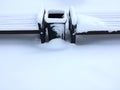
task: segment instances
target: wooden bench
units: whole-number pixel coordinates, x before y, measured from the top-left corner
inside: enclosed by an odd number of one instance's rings
[[[10,15],[0,15],[0,34],[38,34],[40,35],[41,43],[45,42],[43,36],[44,35],[40,32],[42,32],[42,23],[38,22],[37,17],[37,15],[33,14],[25,14],[19,15],[14,14]]]
[[[69,23],[70,37],[71,43],[75,43],[76,41],[76,35],[91,35],[98,34],[96,35],[103,34],[120,34],[120,13],[83,13],[89,16],[91,16],[96,17],[101,19],[105,22],[106,26],[106,28],[105,29],[101,28],[98,29],[100,30],[94,30],[94,28],[92,29],[91,27],[90,30],[86,31],[80,31],[80,29],[79,27],[79,31],[77,31],[78,27],[77,29],[77,24],[75,25],[72,24],[73,21],[72,20],[71,13],[69,13],[70,18],[69,19]]]

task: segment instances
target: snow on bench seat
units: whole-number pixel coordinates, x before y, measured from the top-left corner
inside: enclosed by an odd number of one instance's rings
[[[7,14],[9,15],[0,15],[0,31],[4,31],[8,30],[6,31],[15,30],[38,30],[37,20],[37,16],[34,14],[25,14],[19,15],[21,14],[17,15],[16,14],[14,15],[10,14],[12,15]]]
[[[111,32],[120,31],[120,13],[86,13],[82,14],[84,13],[80,14],[82,13],[78,14],[78,24],[77,28],[76,33],[82,33],[92,31],[106,31]]]

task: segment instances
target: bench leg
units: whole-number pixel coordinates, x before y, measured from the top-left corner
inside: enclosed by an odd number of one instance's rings
[[[71,43],[76,43],[76,36],[72,30],[70,37],[71,41],[70,39]]]
[[[41,43],[45,43],[46,33],[45,29],[41,27],[41,26],[38,22],[39,32],[40,30],[40,35]]]
[[[72,25],[70,22],[70,39],[71,43],[76,43],[76,33],[75,35],[77,25]]]
[[[45,38],[46,40],[45,35],[46,37],[45,31],[43,32],[44,31],[40,32],[41,43],[45,43],[46,42]]]

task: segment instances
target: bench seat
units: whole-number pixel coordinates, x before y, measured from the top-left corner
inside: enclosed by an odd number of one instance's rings
[[[76,33],[82,33],[93,32],[97,32],[95,33],[99,32],[103,32],[102,33],[106,32],[110,33],[120,31],[120,13],[86,13],[84,14],[92,17],[98,18],[102,20],[103,23],[104,21],[104,25],[99,24],[97,25],[98,24],[94,25],[90,24],[90,20],[88,23],[88,24],[82,26],[82,25],[78,23],[78,24],[77,28]],[[91,22],[92,23],[94,24],[95,23],[99,23],[99,20],[98,22],[96,21],[92,22],[92,19]],[[78,18],[79,21],[78,22],[81,20],[79,19]],[[78,15],[79,17],[79,14]]]
[[[75,14],[76,16],[77,18],[78,16],[77,22],[74,26],[74,23],[73,25],[74,19],[71,15],[71,12],[69,12],[70,14],[69,13],[70,18],[69,19],[69,23],[70,37],[71,43],[75,43],[76,41],[76,35],[84,35],[89,34],[87,35],[100,34],[120,34],[120,12],[115,12],[109,13],[111,12],[107,13],[109,12],[101,13],[102,12],[98,13],[79,13]]]

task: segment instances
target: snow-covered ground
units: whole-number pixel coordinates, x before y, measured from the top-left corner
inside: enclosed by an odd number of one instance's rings
[[[96,36],[98,35],[88,36],[77,36],[77,44],[71,44],[67,41],[64,41],[60,39],[55,39],[45,44],[41,44],[39,38],[38,40],[39,35],[0,35],[0,90],[56,90],[120,90],[120,63],[120,57],[119,53],[120,49],[120,35],[102,35]],[[76,0],[76,2],[73,0],[64,0],[64,2],[60,0],[52,0],[52,2],[48,0],[41,1],[37,0],[32,1],[28,0],[0,0],[0,15],[12,15],[26,14],[30,13],[35,14],[39,11],[40,7],[45,7],[49,8],[63,5],[63,9],[64,8],[72,5],[77,8],[82,12],[97,11],[100,9],[103,11],[103,7],[107,11],[111,10],[114,12],[119,11],[120,8],[118,8],[119,0]],[[107,3],[108,7],[105,7]],[[102,4],[102,8],[100,8]]]
[[[78,37],[76,45],[72,44],[71,44],[60,39],[56,39],[42,45],[39,41],[36,36],[31,36],[22,35],[24,36],[18,35],[19,36],[4,35],[6,36],[2,35],[0,37],[0,51],[1,55],[0,64],[0,89],[3,90],[27,90],[61,90],[94,90],[119,90],[120,88],[119,84],[120,82],[120,65],[119,67],[120,61],[119,62],[120,58],[119,52],[120,48],[120,36],[118,35],[114,35],[90,36],[84,36]]]

